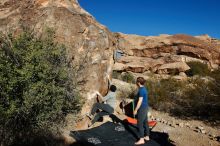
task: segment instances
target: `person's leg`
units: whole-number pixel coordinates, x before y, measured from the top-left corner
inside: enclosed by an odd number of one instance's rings
[[[91,113],[91,115],[94,115],[95,113],[99,108],[101,103],[95,103],[92,108]]]
[[[101,108],[100,107],[101,110],[110,114],[111,114],[115,111],[114,110],[111,106],[107,104],[103,104]]]
[[[109,113],[105,112],[102,111],[102,112],[97,113],[93,119],[89,124],[88,126],[91,127],[94,123],[98,121],[99,119],[100,118],[106,115],[109,115]]]
[[[146,115],[146,118],[144,120],[144,136],[145,136],[144,138],[147,142],[149,140],[149,136],[150,134],[149,129],[148,120],[147,111],[145,115]]]
[[[112,114],[114,111],[114,110],[110,105],[101,103],[98,103],[94,104],[94,105],[91,111],[91,114],[94,115],[97,110],[98,109],[102,110],[101,112],[97,113],[91,122],[88,126],[90,127],[92,125],[96,122],[97,122],[99,118],[103,117],[103,116]]]
[[[106,112],[111,113],[109,114],[113,113],[114,110],[110,105],[102,103],[95,103],[93,106],[92,110],[91,111],[91,115],[94,115],[97,110],[99,109]]]
[[[144,123],[143,123],[145,119],[145,114],[144,116],[145,112],[144,109],[140,108],[138,111],[137,116],[137,121],[138,135],[139,140],[134,144],[138,145],[146,143],[144,141]]]
[[[139,138],[144,137],[144,121],[146,117],[145,114],[146,112],[141,108],[140,108],[137,115],[137,121],[138,133],[139,135],[138,136]]]
[[[109,113],[103,111],[98,113],[97,113],[94,118],[91,122],[91,125],[88,126],[91,126],[92,125],[100,119],[98,118],[100,118],[106,115],[109,115]]]

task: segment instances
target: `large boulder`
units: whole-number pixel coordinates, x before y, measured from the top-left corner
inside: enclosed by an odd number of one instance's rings
[[[20,34],[23,30],[23,28],[29,28],[33,30],[36,34],[42,34],[48,27],[53,29],[55,32],[55,40],[60,43],[65,44],[67,47],[68,57],[74,69],[75,80],[77,80],[77,87],[80,92],[84,98],[89,98],[93,95],[94,91],[99,91],[104,94],[106,93],[107,89],[107,84],[106,73],[111,73],[112,69],[113,61],[113,51],[115,47],[115,39],[111,32],[104,26],[96,22],[96,21],[89,13],[82,9],[76,0],[1,0],[0,5],[0,31],[14,33],[12,34],[16,35]],[[89,100],[88,103],[92,103]]]

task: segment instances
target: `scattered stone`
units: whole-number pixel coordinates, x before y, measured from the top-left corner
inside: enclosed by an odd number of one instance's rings
[[[160,118],[157,118],[156,121],[160,122],[161,121]]]
[[[213,141],[217,141],[217,139],[218,138],[215,137],[211,138]]]
[[[154,116],[151,115],[150,119],[151,118],[153,121],[155,119]]]
[[[172,123],[169,122],[166,124],[172,127]]]
[[[189,122],[185,123],[185,126],[189,128],[190,128],[190,124],[188,123]]]
[[[185,72],[181,72],[180,71],[179,76],[186,77],[187,76]]]
[[[163,130],[163,133],[168,133],[167,130]]]
[[[175,122],[173,122],[172,124],[171,122],[171,127],[172,127],[176,128],[177,126]]]
[[[206,132],[206,131],[203,126],[200,126],[196,127],[197,131],[203,134],[207,133]]]
[[[157,121],[157,118],[155,117],[151,119]]]
[[[168,124],[168,122],[166,121],[164,121],[164,124]]]
[[[205,134],[207,132],[203,129],[201,130],[200,130],[202,134]]]
[[[195,132],[199,133],[200,131],[198,129],[194,129]]]
[[[202,130],[204,130],[204,127],[200,126],[198,126],[197,129]]]
[[[181,122],[182,123],[178,123],[178,126],[182,128],[183,126],[184,128],[184,124]]]
[[[213,134],[209,133],[209,137],[214,138],[212,137],[217,137]]]

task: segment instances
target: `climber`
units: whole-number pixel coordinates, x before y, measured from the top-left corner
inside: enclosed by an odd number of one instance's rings
[[[100,99],[99,102],[94,104],[93,106],[90,114],[87,114],[87,115],[91,120],[89,124],[88,123],[88,127],[91,127],[99,118],[104,116],[107,115],[111,115],[113,113],[116,106],[116,93],[115,93],[117,88],[116,87],[116,86],[111,84],[110,78],[108,74],[107,75],[108,80],[109,82],[109,86],[110,84],[109,90],[107,95],[103,97],[97,90],[96,94],[100,97],[99,100],[101,97],[101,101]],[[96,114],[95,114],[98,109],[101,110],[101,111]]]

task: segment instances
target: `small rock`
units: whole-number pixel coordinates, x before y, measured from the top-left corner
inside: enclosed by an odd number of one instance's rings
[[[176,128],[178,126],[174,123],[172,123],[171,126],[172,127]]]
[[[189,128],[190,128],[190,124],[188,123],[189,122],[185,123],[185,126]]]
[[[187,76],[185,72],[180,72],[179,75],[183,77],[186,77]]]
[[[198,133],[200,133],[200,130],[196,129],[192,130]]]
[[[172,123],[168,122],[167,125],[172,126]]]
[[[208,136],[211,137],[215,137],[215,135],[210,133],[209,134]]]
[[[212,140],[217,141],[217,138],[215,137],[213,137]]]
[[[204,130],[204,127],[200,126],[198,126],[197,129],[202,130]]]
[[[202,134],[205,134],[207,132],[203,129],[201,130],[200,130]]]
[[[151,118],[153,120],[154,120],[154,116],[151,115],[150,119]]]
[[[184,127],[184,125],[181,121],[181,123],[178,123],[179,128],[180,127]]]
[[[161,121],[160,118],[157,118],[156,121],[160,122]]]
[[[168,133],[167,130],[163,130],[163,133]]]

